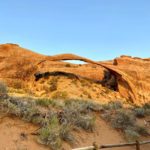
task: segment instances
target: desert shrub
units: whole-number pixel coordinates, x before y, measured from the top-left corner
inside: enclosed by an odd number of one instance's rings
[[[28,122],[30,122],[40,126],[41,127],[38,131],[39,138],[39,142],[43,144],[48,145],[51,149],[56,150],[62,149],[61,148],[62,139],[63,140],[71,144],[73,144],[74,140],[75,140],[71,132],[74,128],[83,129],[87,131],[93,131],[94,129],[95,122],[95,118],[91,112],[94,111],[99,111],[99,107],[97,107],[98,105],[91,102],[85,101],[72,100],[68,101],[60,101],[64,103],[55,103],[58,101],[49,100],[49,98],[47,103],[47,99],[35,99],[28,97],[21,98],[11,97],[6,98],[8,99],[4,99],[4,101],[0,101],[0,108],[5,108],[0,110],[4,110],[9,114],[16,116]],[[41,107],[40,107],[36,105],[45,106],[51,105],[55,107],[61,106],[61,110],[59,109],[55,109],[51,110],[47,109],[42,112]]]
[[[71,112],[69,113],[74,113],[78,112],[83,114],[84,113],[85,114],[89,112],[88,106],[86,101],[72,100],[66,100],[65,103],[65,108],[64,109],[66,112],[69,111],[68,113]]]
[[[103,109],[101,105],[90,101],[84,100],[79,100],[73,99],[71,100],[66,100],[65,102],[65,106],[68,107],[70,108],[68,109],[76,109],[78,112],[87,114],[88,113],[91,111],[96,112],[102,111]]]
[[[125,132],[125,136],[127,140],[131,141],[135,141],[136,140],[141,136],[148,136],[149,134],[147,128],[146,128],[142,126],[135,125],[130,127],[129,127],[123,132]]]
[[[71,133],[72,127],[70,125],[62,124],[61,127],[60,131],[60,135],[61,139],[72,144],[74,141],[75,140],[72,134]]]
[[[9,113],[10,114],[20,117],[21,113],[19,108],[14,104],[9,101],[10,100],[4,99],[6,100],[2,100],[4,101],[0,104],[3,105],[3,109]]]
[[[145,117],[145,109],[143,108],[135,108],[134,111],[136,117],[141,118]]]
[[[145,109],[145,116],[149,116],[150,114],[150,109]]]
[[[150,114],[150,103],[145,103],[147,104],[144,104],[143,108],[145,111],[145,116],[149,116]]]
[[[115,110],[123,108],[122,107],[122,103],[119,101],[116,101],[112,102],[107,103],[109,104],[105,104],[104,103],[103,108],[109,110]]]
[[[62,108],[64,106],[64,102],[60,100],[59,101],[54,99],[50,99],[45,98],[41,99],[38,99],[36,100],[36,104],[43,107],[49,107],[50,109],[51,105],[54,109],[54,107],[57,108]]]
[[[65,103],[65,107],[63,109],[63,116],[66,123],[69,124],[73,125],[88,131],[92,131],[94,130],[95,118],[96,117],[91,116],[89,113],[92,111],[89,106],[87,102],[86,101],[84,102],[76,100],[71,100],[73,101],[66,101]]]
[[[44,116],[39,115],[32,117],[32,120],[31,120],[33,124],[39,125],[43,125],[47,124],[47,120],[42,117]]]
[[[68,93],[65,91],[57,91],[52,95],[52,99],[67,99],[68,97]]]
[[[55,118],[53,115],[53,117],[50,121],[49,125],[46,126],[42,128],[39,132],[40,135],[39,138],[42,143],[49,146],[51,149],[55,150],[59,150],[61,147],[62,142],[60,136],[60,131],[59,122],[56,116]]]
[[[48,124],[45,127],[41,129],[39,133],[40,133],[40,141],[45,144],[50,146],[51,148],[55,150],[60,149],[62,140],[63,140],[70,143],[71,145],[74,141],[74,138],[72,134],[71,133],[72,127],[68,124],[60,124],[58,117],[55,113],[54,114],[53,112],[49,118]]]
[[[133,114],[126,111],[120,110],[121,111],[117,111],[116,114],[117,115],[112,116],[111,123],[114,128],[123,130],[129,127],[130,126],[134,126],[135,122],[135,116]]]
[[[53,101],[49,99],[37,99],[36,102],[36,104],[42,106],[47,107],[51,104],[54,105],[54,101]]]
[[[150,109],[150,103],[145,103],[143,106],[144,109]]]
[[[95,117],[88,115],[86,115],[82,116],[84,115],[80,115],[76,118],[75,123],[75,125],[78,127],[80,127],[85,130],[89,131],[93,131],[94,129],[95,121]]]
[[[137,132],[131,129],[126,129],[125,132],[125,138],[129,141],[133,141],[137,140],[140,136]]]
[[[26,121],[31,122],[33,121],[34,117],[35,116],[37,116],[35,115],[39,113],[38,109],[37,109],[33,107],[29,107],[29,108],[25,110],[23,116]]]
[[[105,121],[110,122],[112,118],[112,116],[111,112],[107,111],[107,113],[105,110],[105,113],[103,113],[100,115]]]
[[[25,101],[21,102],[20,99],[13,97],[15,98],[11,98],[7,99],[3,102],[3,106],[7,109],[9,113],[19,117],[28,122],[31,122],[35,124],[39,124],[43,122],[44,122],[44,121],[39,110],[37,108],[34,102],[32,102],[32,100],[29,102]]]
[[[149,134],[147,128],[146,128],[142,126],[135,126],[134,128],[137,133],[143,136],[148,136]]]
[[[7,95],[7,86],[2,82],[0,82],[0,96],[5,95]]]
[[[103,108],[100,104],[89,101],[86,101],[85,104],[87,109],[92,111],[95,112],[101,112],[105,110]]]

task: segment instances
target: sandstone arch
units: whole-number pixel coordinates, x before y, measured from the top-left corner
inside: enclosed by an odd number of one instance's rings
[[[61,55],[50,56],[46,56],[42,61],[38,62],[38,66],[41,62],[42,63],[45,61],[55,61],[72,60],[79,60],[87,63],[94,64],[98,65],[99,66],[103,67],[108,70],[114,75],[115,75],[116,78],[118,83],[118,90],[122,96],[130,100],[131,101],[136,103],[137,98],[136,94],[136,90],[135,86],[131,81],[127,75],[123,72],[121,70],[117,69],[115,65],[111,65],[99,62],[94,61],[89,59],[72,54],[59,54]]]

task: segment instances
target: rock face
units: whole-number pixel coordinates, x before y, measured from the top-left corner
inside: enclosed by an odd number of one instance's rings
[[[150,70],[150,58],[145,59],[129,57],[130,56],[122,56],[113,60],[109,62],[98,62],[85,58],[71,54],[64,54],[52,56],[46,56],[38,54],[26,49],[22,48],[17,45],[13,44],[4,44],[0,46],[0,80],[4,80],[7,84],[11,86],[11,82],[15,80],[20,81],[25,83],[34,82],[34,74],[38,73],[38,72],[42,73],[49,72],[55,72],[57,71],[74,74],[78,76],[86,78],[97,81],[98,79],[106,88],[113,86],[113,89],[119,93],[122,97],[134,103],[138,104],[142,104],[150,101],[150,74],[149,76]],[[88,63],[86,64],[80,65],[63,62],[65,60],[78,60]],[[32,88],[32,83],[29,87]]]
[[[149,101],[150,101],[150,59],[133,58],[131,57],[123,56],[119,58],[117,58],[114,60],[115,68],[116,68],[122,72],[126,75],[126,79],[131,85],[131,89],[126,88],[125,84],[123,81],[119,80],[118,83],[120,94],[121,92],[124,96],[128,96],[128,97],[132,94],[130,93],[132,89],[133,94],[134,92],[135,99],[132,100],[136,103],[145,103]]]

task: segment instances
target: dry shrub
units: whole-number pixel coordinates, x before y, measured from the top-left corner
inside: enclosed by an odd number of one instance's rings
[[[135,116],[133,114],[123,110],[120,110],[116,112],[116,115],[112,116],[111,121],[111,123],[114,128],[123,130],[128,128],[130,126],[134,126],[135,124]]]
[[[94,130],[95,118],[94,116],[93,118],[93,116],[89,114],[94,109],[90,109],[90,103],[86,102],[82,102],[77,100],[71,100],[71,101],[69,100],[68,102],[67,100],[63,109],[63,113],[62,118],[64,119],[62,119],[65,123],[70,124],[83,129],[88,131],[92,131]]]
[[[145,117],[145,109],[143,108],[135,108],[134,110],[136,117],[141,118]]]
[[[52,95],[52,99],[67,99],[68,97],[68,93],[65,91],[57,91]]]
[[[7,95],[7,86],[2,82],[0,82],[0,97]]]

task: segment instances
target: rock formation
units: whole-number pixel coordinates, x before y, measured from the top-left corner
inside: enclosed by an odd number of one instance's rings
[[[63,54],[52,56],[47,56],[38,54],[26,49],[22,48],[17,45],[13,44],[4,44],[0,46],[0,80],[3,80],[9,84],[11,81],[16,79],[22,81],[29,82],[34,80],[34,74],[38,73],[38,72],[42,73],[49,72],[55,72],[55,71],[73,74],[76,76],[79,76],[94,80],[99,80],[103,86],[105,86],[119,92],[121,96],[130,101],[137,104],[142,104],[150,101],[150,74],[149,76],[150,70],[150,58],[144,59],[133,57],[127,56],[123,56],[116,58],[110,62],[98,62],[82,57],[71,54]],[[70,66],[66,66],[67,62],[62,62],[65,60],[78,60],[88,63],[79,67],[79,65],[70,64]]]

